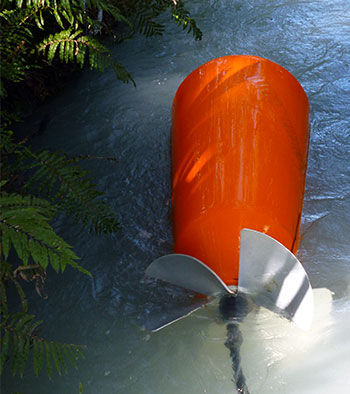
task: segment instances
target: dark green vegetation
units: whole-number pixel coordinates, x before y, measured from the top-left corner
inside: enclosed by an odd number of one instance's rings
[[[22,377],[28,359],[32,360],[34,374],[38,375],[44,364],[50,377],[54,368],[60,374],[67,370],[67,360],[74,366],[77,359],[83,355],[81,346],[53,342],[41,337],[38,328],[42,323],[29,313],[23,281],[32,282],[39,296],[43,296],[43,286],[49,265],[58,273],[63,272],[68,264],[86,274],[92,275],[77,263],[78,258],[69,245],[56,233],[51,224],[57,215],[64,212],[92,231],[101,234],[110,234],[118,229],[117,220],[86,172],[78,163],[88,157],[69,158],[64,152],[36,151],[29,146],[33,134],[19,140],[10,126],[21,117],[21,107],[26,104],[17,92],[25,90],[34,97],[45,98],[45,77],[54,78],[62,64],[69,64],[69,70],[85,66],[102,71],[107,67],[113,67],[117,78],[124,82],[134,82],[130,74],[113,56],[108,47],[103,44],[102,38],[108,36],[119,42],[138,32],[150,36],[162,34],[166,26],[159,22],[159,16],[168,12],[170,18],[187,32],[191,31],[196,39],[201,39],[201,33],[181,0],[61,0],[9,0],[0,2],[1,34],[0,44],[1,56],[1,77],[0,92],[2,101],[1,118],[1,177],[0,216],[1,246],[0,257],[0,289],[1,293],[0,312],[1,345],[0,362],[0,374],[8,364],[13,373]],[[17,300],[9,300],[10,294],[16,294]],[[40,91],[33,88],[39,85],[43,86]]]

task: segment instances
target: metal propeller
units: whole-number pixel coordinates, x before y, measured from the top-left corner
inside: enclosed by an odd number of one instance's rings
[[[241,236],[238,290],[238,294],[246,294],[253,298],[254,302],[258,305],[274,311],[292,321],[300,328],[307,330],[311,325],[313,313],[313,302],[312,289],[307,274],[298,259],[286,248],[272,237],[257,231],[248,229],[241,229]],[[182,254],[171,254],[159,258],[152,262],[145,272],[147,276],[174,284],[201,294],[215,297],[237,293],[234,289],[229,288],[216,273],[202,262],[194,257]],[[197,304],[193,311],[199,309]],[[161,326],[151,330],[159,330]],[[192,312],[187,311],[186,316]],[[169,321],[164,325],[170,325]],[[203,304],[208,302],[203,300]]]
[[[258,305],[274,311],[292,321],[299,327],[306,331],[311,325],[313,314],[313,300],[312,289],[307,274],[298,259],[286,248],[280,243],[271,237],[257,231],[242,228],[240,236],[240,253],[238,289],[229,288],[215,272],[198,259],[184,254],[172,254],[161,257],[152,262],[145,272],[147,276],[162,280],[210,297],[220,297],[219,307],[221,316],[227,327],[227,338],[225,345],[230,351],[237,393],[249,394],[249,392],[241,366],[240,349],[243,339],[239,325],[249,312],[249,305],[248,298]],[[168,316],[167,320],[155,319],[146,328],[157,331],[189,315],[209,302],[208,298],[197,298],[195,303],[185,310],[179,310],[177,314]]]

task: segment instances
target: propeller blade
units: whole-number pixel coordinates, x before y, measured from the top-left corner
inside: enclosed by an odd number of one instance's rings
[[[215,296],[222,294],[234,294],[234,291],[227,286],[216,273],[199,260],[190,256],[182,254],[171,254],[169,255],[163,256],[153,261],[146,270],[146,275],[150,277],[168,282],[204,295]]]
[[[259,305],[281,314],[291,320],[299,327],[305,330],[310,328],[312,321],[314,307],[312,289],[307,274],[298,259],[285,247],[273,238],[257,231],[242,228],[241,233],[238,292],[242,292],[250,295],[254,297],[254,301]]]
[[[279,314],[294,322],[297,326],[305,330],[309,329],[312,323],[314,307],[312,289],[307,274],[298,259],[286,248],[273,238],[255,230],[241,229],[238,293],[249,294],[257,305],[262,306]],[[146,270],[146,275],[150,277],[168,282],[207,296],[222,296],[236,293],[227,286],[216,273],[199,260],[190,256],[182,254],[171,254],[159,258],[152,262]],[[181,319],[202,306],[192,305],[194,306],[162,318],[157,324],[151,323],[150,328],[155,331]]]

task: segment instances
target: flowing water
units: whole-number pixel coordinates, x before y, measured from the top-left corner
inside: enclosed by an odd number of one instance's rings
[[[120,163],[92,162],[85,163],[120,220],[121,231],[110,237],[91,236],[67,219],[60,218],[56,227],[67,241],[74,244],[84,266],[92,272],[93,280],[68,268],[63,276],[51,275],[47,283],[48,300],[35,299],[33,312],[46,321],[42,334],[60,341],[87,345],[86,358],[80,362],[78,370],[71,369],[68,375],[48,380],[45,372],[33,379],[29,367],[21,383],[7,374],[2,383],[2,393],[7,394],[19,390],[25,393],[47,394],[77,393],[81,381],[84,394],[225,394],[236,393],[229,350],[225,346],[227,331],[213,305],[158,333],[150,333],[140,328],[153,313],[164,313],[191,301],[192,295],[175,287],[144,281],[144,270],[152,260],[172,251],[170,191],[170,112],[172,99],[180,83],[194,68],[216,57],[233,54],[251,54],[265,57],[284,66],[301,82],[309,98],[311,109],[311,139],[302,228],[303,237],[299,255],[314,287],[328,288],[333,294],[328,313],[323,310],[318,313],[315,327],[310,335],[301,334],[270,313],[251,314],[241,326],[243,338],[241,357],[247,384],[252,394],[300,394],[347,393],[350,386],[350,68],[350,0],[288,0],[198,0],[190,2],[193,15],[204,33],[203,41],[197,42],[171,25],[162,38],[147,39],[140,36],[113,49],[120,60],[133,75],[138,88],[118,83],[111,70],[103,74],[87,72],[60,95],[42,108],[28,121],[34,129],[45,115],[50,119],[47,129],[35,142],[41,146],[64,150],[70,154],[86,154],[119,158]]]

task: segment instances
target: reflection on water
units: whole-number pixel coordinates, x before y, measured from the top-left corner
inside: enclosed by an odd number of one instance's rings
[[[209,306],[164,331],[152,334],[139,329],[148,313],[171,309],[190,300],[192,295],[170,286],[143,282],[143,271],[153,259],[171,251],[172,245],[170,214],[170,105],[178,85],[196,67],[212,58],[230,54],[252,54],[268,58],[282,65],[294,74],[307,92],[311,106],[311,140],[302,230],[304,235],[299,254],[314,287],[327,287],[334,293],[329,323],[323,325],[314,336],[312,346],[298,346],[302,341],[285,327],[280,329],[278,318],[268,315],[250,315],[241,325],[243,339],[241,354],[244,371],[251,394],[319,394],[344,391],[350,384],[349,332],[350,294],[350,203],[350,122],[349,118],[350,98],[350,14],[348,0],[323,1],[319,0],[251,0],[245,1],[219,0],[191,1],[193,13],[204,32],[203,42],[195,42],[191,36],[184,36],[171,25],[163,38],[146,39],[139,37],[116,48],[118,57],[129,69],[137,83],[137,88],[117,82],[112,72],[102,74],[86,73],[61,96],[40,110],[31,121],[40,122],[44,112],[50,119],[46,134],[40,136],[39,145],[64,149],[71,154],[88,154],[120,158],[120,164],[87,163],[117,214],[123,227],[119,233],[108,239],[83,233],[68,220],[60,220],[56,225],[68,241],[74,244],[83,264],[94,274],[94,280],[70,271],[48,283],[49,301],[37,300],[34,312],[47,321],[43,334],[58,340],[88,345],[87,358],[81,362],[79,370],[71,370],[68,376],[48,381],[44,374],[35,380],[28,369],[22,384],[7,376],[2,385],[5,394],[20,390],[24,393],[77,393],[80,380],[83,385],[83,394],[126,394],[226,394],[234,392],[233,374],[229,352],[225,345],[227,332],[217,315],[216,309]]]

